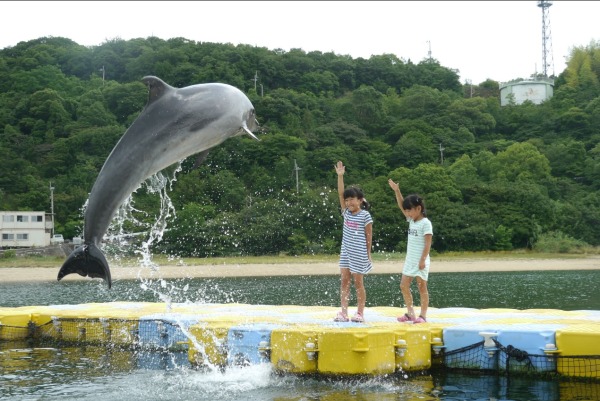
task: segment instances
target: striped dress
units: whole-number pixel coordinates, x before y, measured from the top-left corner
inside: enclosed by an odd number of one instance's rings
[[[372,264],[368,257],[365,230],[366,225],[373,223],[372,217],[368,211],[364,210],[360,210],[357,214],[353,215],[347,208],[342,213],[344,219],[343,234],[341,249],[339,266],[342,268],[349,268],[352,273],[367,274],[372,268]]]

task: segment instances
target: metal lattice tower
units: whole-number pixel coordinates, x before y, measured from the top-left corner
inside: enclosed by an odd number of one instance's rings
[[[545,0],[540,0],[538,3],[538,7],[542,8],[542,50],[543,72],[543,77],[548,77],[548,72],[551,66],[552,72],[551,76],[554,76],[554,64],[552,47],[549,14],[549,7],[553,4],[549,1]]]

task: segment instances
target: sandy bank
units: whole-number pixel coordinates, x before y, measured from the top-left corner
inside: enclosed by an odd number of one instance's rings
[[[264,276],[312,275],[337,275],[339,271],[336,261],[329,263],[297,263],[198,265],[187,266],[183,265],[163,265],[156,272],[148,268],[112,267],[111,272],[113,280],[144,278],[202,278],[225,277]],[[600,257],[576,259],[498,259],[490,260],[486,259],[452,260],[432,260],[431,273],[442,272],[510,271],[572,270],[591,270],[600,269]],[[0,282],[55,281],[60,265],[55,268],[30,268],[14,267],[0,268]],[[374,262],[374,268],[371,274],[400,274],[402,267],[402,263],[397,261]],[[90,280],[75,274],[64,277],[63,281],[76,280]]]

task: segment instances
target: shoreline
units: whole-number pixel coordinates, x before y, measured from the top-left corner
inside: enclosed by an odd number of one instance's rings
[[[339,275],[339,268],[336,262],[296,263],[260,263],[238,264],[175,265],[171,264],[160,266],[155,270],[148,267],[137,266],[133,267],[111,267],[112,280],[201,278],[240,277],[296,276],[301,275]],[[498,271],[533,271],[556,270],[600,270],[600,258],[596,257],[576,259],[494,259],[432,260],[430,274],[447,273]],[[60,266],[54,267],[10,267],[0,268],[0,283],[35,282],[55,282]],[[369,274],[401,274],[402,268],[402,261],[375,261],[373,269]],[[74,274],[70,274],[61,281],[88,280],[92,279]]]

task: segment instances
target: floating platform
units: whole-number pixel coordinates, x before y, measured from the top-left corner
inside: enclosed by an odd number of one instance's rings
[[[511,309],[429,308],[427,324],[398,323],[396,316],[405,312],[402,308],[372,307],[365,310],[365,323],[341,323],[332,321],[339,308],[314,306],[227,304],[178,304],[127,302],[112,302],[71,305],[32,306],[0,309],[0,341],[29,340],[40,343],[49,341],[85,344],[110,344],[116,346],[165,350],[187,356],[188,365],[225,369],[229,366],[239,366],[268,363],[276,372],[300,374],[345,375],[378,375],[420,371],[437,368],[503,372],[552,373],[569,377],[600,379],[600,311],[566,311],[546,309],[515,310]],[[156,360],[148,356],[148,364]]]

